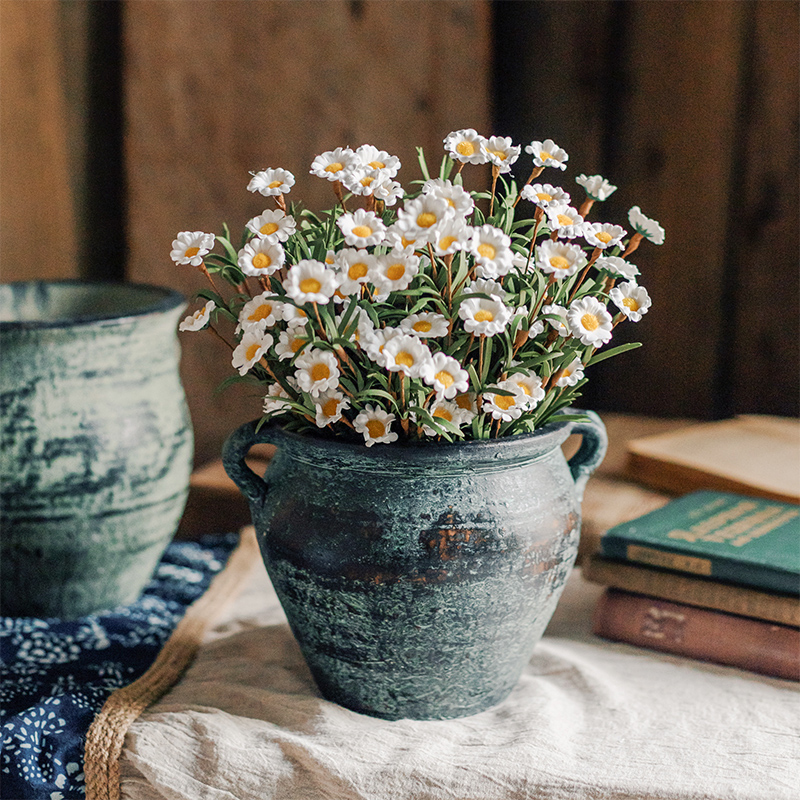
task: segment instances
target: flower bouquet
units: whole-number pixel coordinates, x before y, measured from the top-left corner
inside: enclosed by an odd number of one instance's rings
[[[255,383],[263,396],[263,420],[276,419],[286,430],[309,431],[371,445],[401,441],[487,439],[531,432],[552,421],[579,396],[588,366],[639,345],[607,347],[619,322],[640,320],[652,303],[629,258],[644,238],[662,244],[664,230],[634,206],[628,215],[633,234],[616,224],[588,220],[593,206],[617,189],[599,175],[575,178],[585,195],[578,208],[565,189],[539,179],[545,169],[566,170],[568,154],[551,140],[534,141],[524,149],[533,158],[530,174],[521,190],[510,173],[522,150],[507,137],[484,137],[469,128],[448,134],[438,175],[432,176],[421,149],[417,149],[422,176],[405,189],[396,181],[400,159],[370,145],[324,152],[313,161],[310,172],[331,184],[336,204],[320,214],[287,200],[296,178],[284,168],[254,172],[247,189],[273,199],[275,205],[249,220],[237,245],[225,225],[223,235],[182,231],[173,242],[172,260],[197,267],[211,284],[197,293],[205,304],[180,324],[181,331],[209,330],[230,346],[235,373],[229,380]],[[491,170],[491,190],[469,190],[465,178],[486,164]]]

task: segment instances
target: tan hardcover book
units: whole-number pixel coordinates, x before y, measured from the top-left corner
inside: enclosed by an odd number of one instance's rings
[[[800,419],[753,415],[743,415],[732,419],[693,425],[677,431],[631,440],[628,444],[627,475],[635,481],[665,491],[682,494],[701,489],[743,493],[796,504],[800,503]]]
[[[675,573],[647,566],[613,561],[598,555],[591,555],[582,564],[583,578],[595,583],[663,599],[785,625],[800,626],[800,596],[767,592],[753,588],[720,582],[700,577]]]

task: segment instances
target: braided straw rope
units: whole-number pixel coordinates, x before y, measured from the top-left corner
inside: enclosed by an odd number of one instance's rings
[[[112,693],[89,728],[86,739],[84,768],[87,800],[120,800],[120,757],[127,730],[137,717],[176,683],[194,658],[207,630],[238,595],[246,578],[260,559],[259,551],[253,526],[242,528],[239,543],[229,558],[225,568],[214,578],[206,592],[190,606],[151,666],[140,678]]]

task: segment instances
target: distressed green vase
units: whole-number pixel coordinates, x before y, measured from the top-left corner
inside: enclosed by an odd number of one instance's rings
[[[178,374],[179,352],[176,324],[186,305],[177,292],[153,286],[70,282],[0,284],[0,568],[2,572],[1,609],[5,615],[72,618],[133,601],[140,594],[175,531],[186,501],[194,443],[184,394]]]
[[[503,700],[513,688],[550,619],[576,557],[580,526],[580,503],[585,482],[604,456],[607,440],[601,420],[587,411],[588,421],[570,420],[551,424],[534,433],[497,440],[442,444],[360,446],[285,432],[278,428],[246,424],[230,436],[222,454],[227,471],[249,500],[264,561],[295,636],[323,696],[358,712],[384,718],[445,719],[475,714]],[[262,480],[243,461],[252,445],[263,441],[275,444],[278,450]],[[567,463],[560,447],[571,432],[584,435],[579,452]]]

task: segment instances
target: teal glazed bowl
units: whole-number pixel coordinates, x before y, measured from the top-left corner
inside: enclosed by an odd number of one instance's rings
[[[0,610],[4,615],[72,618],[133,601],[139,596],[176,529],[186,501],[193,456],[193,439],[187,404],[178,371],[180,355],[176,323],[186,307],[184,297],[173,291],[155,286],[68,281],[0,284]]]

